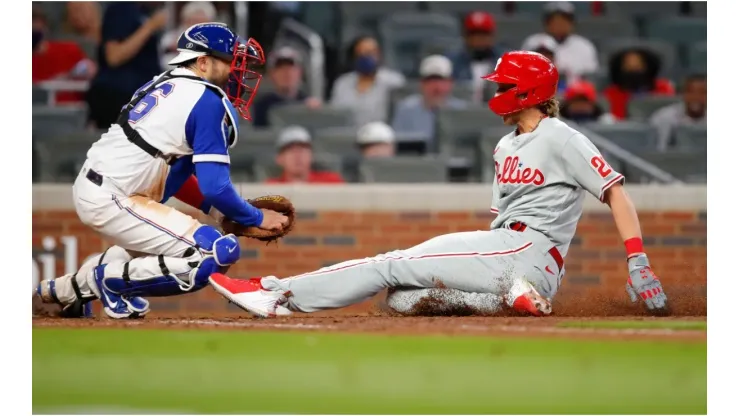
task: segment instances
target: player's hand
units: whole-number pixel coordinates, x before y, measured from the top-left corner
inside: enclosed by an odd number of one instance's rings
[[[656,312],[665,311],[667,304],[667,298],[659,280],[650,267],[646,254],[642,254],[628,258],[628,267],[630,276],[627,283],[626,288],[627,292],[633,303],[638,301],[641,297],[649,310]]]
[[[280,213],[271,210],[265,209],[261,209],[263,216],[263,220],[259,227],[263,229],[268,230],[278,231],[283,229],[289,222],[288,217]]]
[[[153,14],[145,23],[153,33],[165,27],[168,21],[169,16],[166,10],[162,9]]]

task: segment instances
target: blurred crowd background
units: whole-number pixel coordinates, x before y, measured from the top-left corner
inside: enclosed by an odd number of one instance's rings
[[[72,182],[90,145],[114,122],[120,110],[138,87],[168,68],[179,34],[192,23],[222,21],[260,42],[268,55],[262,85],[251,108],[253,123],[243,121],[240,140],[231,155],[234,181],[331,183],[360,182],[490,182],[493,178],[492,150],[499,138],[512,130],[486,108],[495,85],[481,80],[505,51],[515,49],[537,51],[553,59],[561,75],[559,94],[562,118],[582,129],[630,182],[706,182],[707,3],[695,2],[283,2],[33,2],[33,150],[34,182]]]

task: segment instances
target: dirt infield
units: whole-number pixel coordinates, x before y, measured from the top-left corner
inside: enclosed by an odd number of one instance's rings
[[[651,316],[639,306],[632,305],[624,298],[573,295],[557,299],[553,304],[555,315],[543,318],[512,316],[510,312],[496,316],[463,316],[470,314],[462,310],[455,316],[400,317],[388,311],[380,297],[349,308],[313,314],[297,314],[291,317],[275,319],[259,319],[250,317],[247,313],[236,310],[232,313],[205,313],[201,312],[173,313],[153,312],[144,319],[118,321],[104,318],[102,311],[97,310],[95,319],[63,319],[51,317],[36,308],[33,321],[34,327],[67,327],[108,328],[121,327],[155,329],[200,329],[282,331],[307,331],[401,335],[412,334],[423,335],[525,336],[600,339],[646,339],[672,341],[706,341],[706,331],[662,329],[658,328],[630,329],[602,329],[562,327],[563,323],[594,320],[681,321],[706,321],[707,298],[697,293],[672,297],[670,316],[658,317]],[[434,315],[434,310],[426,312]]]

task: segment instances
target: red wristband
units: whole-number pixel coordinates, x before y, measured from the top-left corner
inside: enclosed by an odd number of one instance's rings
[[[628,258],[633,256],[637,254],[641,254],[644,253],[643,242],[641,238],[636,237],[625,240],[624,244],[626,249],[627,255]]]

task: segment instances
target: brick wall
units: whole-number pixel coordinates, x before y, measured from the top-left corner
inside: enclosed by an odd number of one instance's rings
[[[424,211],[395,213],[379,212],[323,212],[301,212],[294,232],[278,245],[267,246],[246,240],[242,240],[242,259],[230,272],[231,276],[244,277],[270,274],[284,276],[301,273],[344,260],[374,255],[381,252],[412,246],[436,235],[452,232],[486,229],[492,218],[490,212],[428,212]],[[692,291],[704,291],[706,286],[706,212],[670,211],[645,211],[640,214],[646,248],[656,273],[663,279],[665,285]],[[625,254],[610,213],[585,213],[579,224],[576,237],[566,260],[566,275],[561,293],[588,290],[622,294],[626,277]],[[104,250],[106,246],[100,237],[83,226],[72,211],[36,211],[33,215],[33,246],[35,259],[45,251],[41,240],[46,237],[55,237],[56,274],[62,274],[64,265],[64,251],[60,238],[64,236],[76,236],[78,247],[78,263],[91,254]],[[177,297],[155,303],[160,309],[177,310],[184,308],[208,311],[223,310],[226,306],[209,289],[192,296]]]

